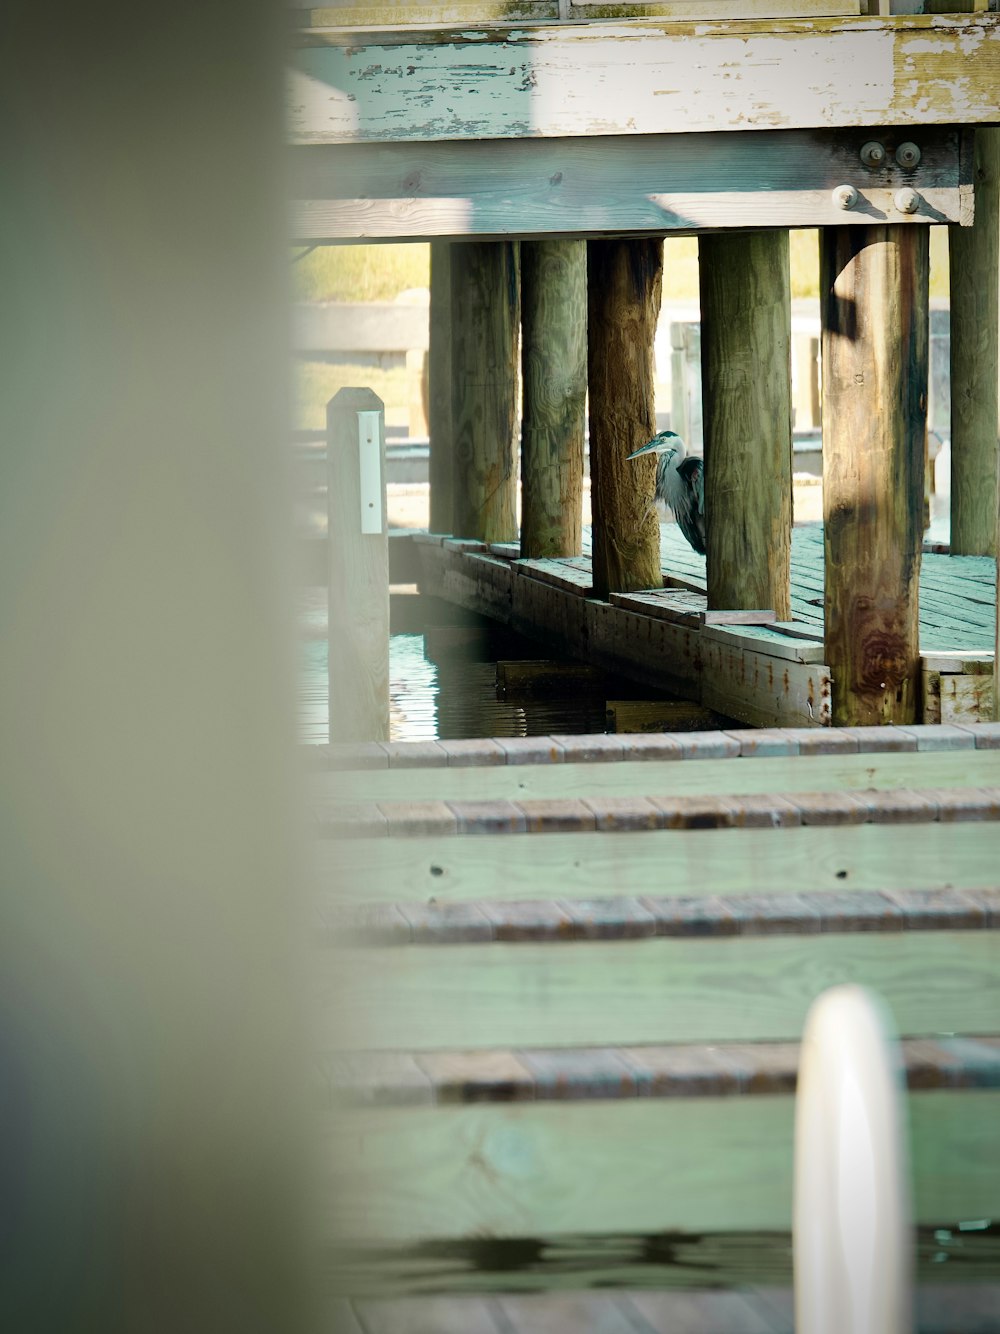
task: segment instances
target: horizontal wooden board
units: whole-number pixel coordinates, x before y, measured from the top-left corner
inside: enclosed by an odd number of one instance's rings
[[[997,829],[932,823],[926,825],[813,827],[564,834],[554,833],[535,838],[489,835],[466,837],[318,841],[308,848],[312,884],[328,901],[344,904],[438,901],[444,903],[483,898],[528,899],[542,891],[576,899],[605,895],[664,894],[698,896],[722,893],[765,893],[780,885],[787,891],[975,888],[997,880]]]
[[[831,719],[831,674],[828,666],[781,659],[709,637],[703,637],[699,645],[702,671],[701,702],[723,715],[736,717],[755,726],[828,726]]]
[[[485,767],[474,772],[448,766],[415,771],[395,768],[344,773],[318,772],[309,776],[309,796],[313,802],[470,799],[585,798],[605,796],[690,795],[792,792],[821,792],[875,789],[1000,785],[1000,750],[963,750],[908,753],[858,753],[756,757],[615,763],[559,763]]]
[[[768,129],[971,124],[996,120],[996,88],[1000,79],[1000,28],[993,14],[728,23],[725,27],[650,21],[641,25],[576,24],[449,32],[377,31],[363,37],[330,29],[299,34],[289,90],[290,133],[300,142],[327,143],[561,137]]]
[[[323,962],[330,978],[329,1003],[351,1046],[375,1050],[483,1049],[492,1047],[625,1045],[641,1043],[797,1040],[811,1001],[828,986],[853,981],[872,987],[888,1003],[900,1031],[915,1035],[943,1032],[988,1033],[995,1030],[1000,1002],[1000,932],[981,930],[710,938],[663,938],[591,942],[382,946],[330,951]]]
[[[637,1100],[629,1103],[519,1104],[369,1110],[344,1114],[330,1146],[335,1166],[336,1232],[346,1243],[393,1242],[402,1245],[432,1238],[540,1238],[565,1234],[633,1233],[790,1230],[794,1109],[791,1096],[744,1099]],[[997,1152],[1000,1093],[930,1091],[909,1095],[908,1107],[916,1218],[926,1223],[1000,1214],[1000,1156]],[[582,1287],[602,1265],[602,1248],[596,1246],[589,1262],[578,1265],[576,1279]]]
[[[842,225],[886,220],[918,223],[969,222],[969,201],[962,175],[957,131],[925,128],[919,134],[923,156],[917,170],[904,174],[888,151],[888,166],[874,173],[861,164],[858,153],[864,140],[875,134],[891,149],[906,133],[898,130],[794,131],[599,137],[552,140],[523,138],[492,142],[487,152],[476,142],[385,143],[376,152],[359,145],[320,145],[293,149],[293,235],[302,242],[373,238],[482,237],[689,231],[703,228]],[[915,188],[921,201],[915,213],[899,213],[893,198],[903,183]],[[847,183],[860,193],[856,205],[846,212],[834,201],[834,188]]]
[[[805,638],[805,626],[801,627],[802,634],[794,636],[767,625],[742,626],[736,625],[704,625],[701,632],[704,639],[712,639],[741,648],[751,648],[761,654],[800,663],[823,664],[825,651],[822,639]]]
[[[594,18],[596,9],[600,18],[664,17],[687,21],[698,19],[724,21],[735,12],[741,19],[799,16],[825,16],[859,14],[859,0],[739,0],[734,5],[733,0],[634,0],[630,3],[609,3],[605,0],[436,0],[338,0],[324,6],[295,6],[297,25],[304,28],[379,28],[403,25],[478,25],[490,23]]]

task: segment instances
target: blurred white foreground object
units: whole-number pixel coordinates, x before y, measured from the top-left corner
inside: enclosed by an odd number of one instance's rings
[[[872,993],[850,984],[828,990],[815,1001],[807,1017],[802,1042],[796,1107],[793,1236],[796,1334],[903,1334],[912,1330],[912,1234],[906,1133],[893,1035],[883,1007]]]

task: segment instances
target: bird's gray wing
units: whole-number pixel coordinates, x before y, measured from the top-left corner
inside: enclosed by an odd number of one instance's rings
[[[704,467],[702,458],[692,456],[684,459],[676,470],[683,484],[679,491],[677,502],[673,507],[675,516],[683,534],[692,547],[700,554],[706,554],[706,532],[704,498]]]

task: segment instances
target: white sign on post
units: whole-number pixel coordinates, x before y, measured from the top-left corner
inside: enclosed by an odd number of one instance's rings
[[[383,529],[383,502],[380,434],[380,411],[358,411],[361,529],[362,534],[380,534]]]

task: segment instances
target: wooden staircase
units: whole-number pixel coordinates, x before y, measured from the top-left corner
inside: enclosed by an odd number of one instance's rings
[[[341,1315],[366,1330],[568,1331],[789,1330],[792,1139],[798,1040],[808,1005],[824,988],[846,980],[868,984],[887,1002],[901,1035],[919,1237],[920,1329],[986,1329],[999,1271],[996,1226],[1000,1197],[1000,726],[779,730],[417,743],[313,749],[309,780],[326,1046],[316,1068],[320,1099],[333,1124],[335,1289],[354,1301]]]

